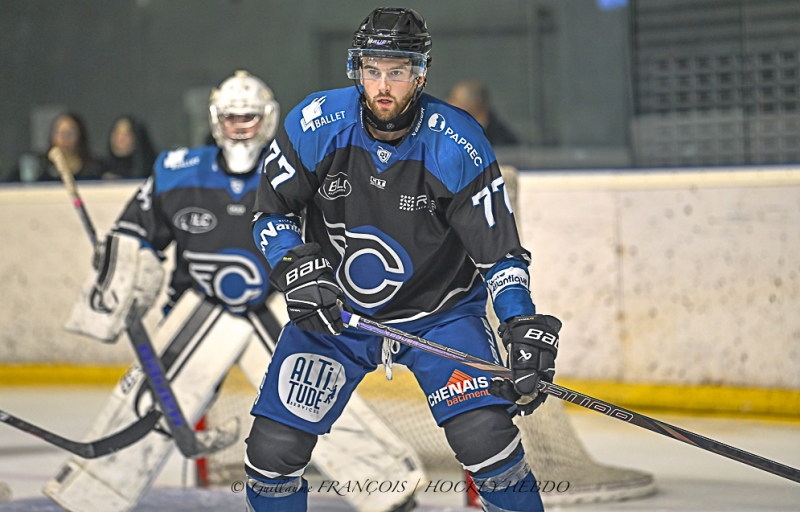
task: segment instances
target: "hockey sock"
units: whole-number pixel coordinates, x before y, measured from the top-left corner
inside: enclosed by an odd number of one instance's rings
[[[301,476],[288,479],[271,479],[263,477],[255,477],[247,475],[247,512],[307,512],[307,504],[308,484]]]
[[[543,506],[536,481],[524,457],[524,453],[521,449],[520,452],[506,464],[490,472],[478,475],[471,475],[480,496],[481,503],[487,512],[543,512]]]

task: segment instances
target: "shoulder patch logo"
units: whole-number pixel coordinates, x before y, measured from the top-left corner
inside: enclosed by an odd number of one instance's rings
[[[392,155],[392,153],[388,150],[380,146],[379,146],[377,150],[377,155],[380,161],[384,164],[388,162]]]
[[[332,114],[327,115],[323,115],[322,106],[326,100],[326,96],[322,96],[314,99],[306,106],[301,110],[303,118],[299,121],[304,132],[310,129],[313,131],[322,126],[328,124],[344,119],[345,115],[345,111],[338,111]]]
[[[446,121],[444,117],[440,114],[434,113],[429,119],[427,124],[430,129],[435,132],[439,132],[443,131],[446,125]]]
[[[351,193],[352,189],[351,185],[347,179],[347,173],[336,173],[338,174],[326,176],[322,186],[319,191],[320,195],[325,199],[332,200],[342,197],[346,197]]]
[[[186,161],[186,156],[189,150],[186,148],[179,148],[168,153],[163,162],[163,166],[168,169],[175,170],[193,166],[198,164],[200,161],[200,156],[195,156]]]

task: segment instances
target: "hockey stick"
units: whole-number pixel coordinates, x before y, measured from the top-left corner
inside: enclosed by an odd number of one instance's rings
[[[4,411],[0,410],[0,421],[20,430],[36,436],[45,441],[85,459],[97,458],[120,450],[136,442],[150,432],[162,416],[159,411],[153,410],[131,425],[120,431],[107,437],[91,442],[81,442],[73,441],[43,429]]]
[[[646,416],[588,396],[558,385],[540,380],[538,390],[558,398],[663,435],[793,481],[800,483],[800,470],[779,463],[719,442]],[[431,341],[405,333],[399,330],[342,310],[342,320],[349,326],[358,328],[453,361],[467,365],[503,378],[511,378],[511,371],[507,368]]]
[[[60,148],[54,147],[48,152],[48,157],[58,171],[76,210],[81,219],[85,230],[88,235],[93,246],[97,243],[96,231],[86,210],[84,204],[77,191],[74,177],[68,167],[64,156]]]
[[[198,458],[230,446],[238,439],[240,425],[238,418],[233,418],[221,426],[209,431],[195,432],[185,418],[180,408],[170,385],[163,366],[142,323],[134,302],[126,319],[127,331],[138,360],[144,370],[155,400],[164,412],[173,438],[182,454],[188,458]],[[58,171],[89,238],[94,245],[97,241],[95,229],[77,189],[74,179],[59,148],[52,148],[48,155]]]
[[[163,411],[170,427],[171,435],[182,454],[188,458],[200,458],[230,446],[238,439],[240,423],[238,417],[233,418],[221,426],[208,431],[195,432],[186,420],[169,383],[161,360],[157,354],[137,312],[135,302],[127,317],[127,332],[134,348],[137,359],[147,375],[147,380],[159,405]]]

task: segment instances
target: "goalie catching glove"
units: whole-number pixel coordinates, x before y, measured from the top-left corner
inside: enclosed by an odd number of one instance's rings
[[[516,414],[523,416],[529,415],[546,400],[547,394],[542,393],[536,394],[539,381],[553,382],[558,345],[558,334],[562,325],[558,319],[549,315],[514,316],[500,325],[498,331],[508,352],[508,366],[512,373],[512,380],[496,377],[490,382],[489,393],[517,404]]]
[[[270,280],[274,287],[284,293],[290,320],[301,329],[326,334],[339,334],[345,329],[340,313],[338,302],[344,302],[344,294],[336,282],[330,263],[321,253],[320,246],[315,243],[307,243],[290,249],[274,268],[270,276]]]

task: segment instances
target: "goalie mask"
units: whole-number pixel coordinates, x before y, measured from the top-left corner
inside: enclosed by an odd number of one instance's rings
[[[223,81],[219,88],[213,90],[209,102],[209,116],[212,135],[222,150],[229,171],[238,174],[249,172],[254,168],[263,149],[274,136],[277,129],[279,117],[279,105],[274,99],[272,92],[262,81],[245,71],[237,71],[234,75]]]

